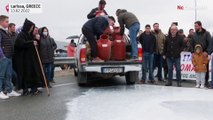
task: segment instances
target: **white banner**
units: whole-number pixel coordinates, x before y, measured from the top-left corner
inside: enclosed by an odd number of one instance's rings
[[[184,79],[187,80],[196,80],[196,75],[194,69],[194,67],[191,60],[192,60],[192,54],[189,52],[182,52],[181,55],[181,79],[184,80]],[[209,78],[211,81],[211,60],[209,63],[209,72],[210,70],[209,74]],[[175,80],[176,77],[176,71],[174,67],[174,71],[173,76]]]
[[[42,4],[40,3],[11,3],[7,5],[6,6],[5,8],[7,12],[11,14],[38,14],[42,13]]]

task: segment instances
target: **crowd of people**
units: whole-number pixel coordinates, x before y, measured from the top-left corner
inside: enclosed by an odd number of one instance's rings
[[[159,27],[159,23],[154,23],[153,26],[154,30],[151,30],[151,25],[146,25],[143,33],[139,35],[138,40],[142,44],[143,52],[143,70],[142,68],[143,73],[141,83],[144,84],[147,78],[146,77],[147,71],[149,71],[149,79],[152,84],[155,84],[153,70],[157,67],[158,72],[156,76],[159,82],[163,80],[162,74],[162,70],[164,67],[164,78],[169,80],[166,86],[172,86],[173,74],[173,69],[176,68],[176,76],[177,86],[181,88],[181,52],[185,51],[188,52],[192,52],[192,62],[195,68],[197,83],[196,87],[199,88],[206,88],[204,87],[213,88],[213,82],[209,83],[209,63],[213,49],[212,39],[210,34],[207,30],[202,27],[202,23],[199,21],[194,22],[195,29],[190,29],[187,38],[182,29],[178,29],[177,23],[173,23],[169,29],[169,34],[163,34]],[[149,68],[149,70],[146,69]]]
[[[14,90],[23,90],[23,96],[32,95],[36,95],[42,93],[37,87],[44,87],[44,78],[41,73],[43,69],[47,80],[48,87],[51,88],[50,82],[54,83],[54,63],[53,65],[54,59],[54,52],[57,46],[54,40],[50,35],[47,27],[43,27],[39,29],[32,21],[26,19],[23,25],[17,33],[16,29],[16,25],[13,23],[9,23],[9,17],[4,15],[0,15],[0,99],[7,99],[14,96],[20,96],[22,95]],[[38,62],[40,57],[42,65]],[[38,50],[38,54],[37,51],[35,51]]]
[[[140,29],[140,22],[136,15],[124,9],[117,9],[116,14],[118,23],[120,24],[120,35],[124,35],[126,27],[129,31],[129,35],[131,42],[131,60],[134,61],[138,59],[138,43],[142,44],[143,54],[142,77],[140,83],[145,84],[147,83],[147,72],[149,72],[148,82],[155,84],[154,71],[156,67],[158,71],[156,76],[159,82],[165,79],[168,79],[166,86],[172,86],[173,74],[173,70],[175,65],[177,86],[181,88],[181,52],[183,51],[192,52],[192,62],[194,66],[197,77],[196,88],[204,88],[206,87],[213,88],[213,79],[210,85],[209,82],[209,63],[213,49],[213,44],[211,35],[207,30],[202,27],[202,24],[199,20],[194,23],[194,29],[190,29],[188,36],[184,35],[184,31],[182,29],[178,29],[178,24],[173,22],[169,30],[168,34],[165,34],[161,31],[159,23],[153,23],[153,31],[151,25],[147,24],[143,33]],[[47,81],[48,87],[51,88],[50,82],[54,83],[54,51],[56,50],[57,46],[54,40],[50,35],[47,27],[38,28],[32,21],[26,19],[22,27],[16,31],[16,25],[13,23],[9,23],[9,17],[2,15],[0,17],[0,99],[7,99],[13,96],[20,96],[21,94],[16,92],[14,89],[18,90],[23,89],[23,95],[36,95],[42,92],[38,90],[38,87],[44,86],[44,78],[41,73],[43,69]],[[93,61],[103,61],[98,57],[97,48],[97,40],[102,34],[114,32],[109,28],[114,25],[116,21],[113,16],[109,16],[105,10],[106,0],[100,0],[98,7],[93,9],[87,16],[89,20],[82,26],[82,32],[89,42],[91,49],[91,56]],[[73,40],[67,50],[70,51],[69,56],[74,56],[74,48],[76,45]],[[42,67],[40,64],[40,58],[41,59]],[[164,77],[163,74],[163,70],[164,68]]]
[[[172,86],[173,75],[173,71],[174,65],[176,70],[176,76],[177,86],[181,88],[181,52],[185,51],[193,53],[192,58],[192,62],[195,68],[195,71],[197,75],[197,83],[196,87],[202,88],[206,87],[213,88],[213,81],[209,85],[209,62],[211,58],[211,54],[213,51],[213,44],[212,40],[211,35],[207,30],[202,27],[202,23],[199,21],[194,22],[194,29],[190,29],[188,36],[185,35],[183,29],[178,29],[178,22],[173,22],[170,27],[168,34],[164,34],[161,30],[158,23],[153,23],[153,31],[151,25],[147,24],[144,31],[140,30],[140,23],[136,15],[124,9],[117,9],[116,14],[118,22],[120,26],[120,35],[123,35],[125,32],[125,26],[129,31],[129,35],[131,42],[131,60],[138,60],[138,42],[140,42],[142,46],[143,50],[143,54],[142,77],[140,83],[144,84],[147,83],[147,72],[149,72],[149,77],[148,79],[150,83],[155,84],[155,77],[153,72],[156,67],[158,71],[156,76],[159,81],[163,81],[163,67],[164,69],[164,79],[168,79],[166,86]],[[94,61],[102,61],[97,55],[97,40],[101,34],[109,34],[108,26],[114,26],[116,21],[113,16],[109,16],[105,10],[106,0],[100,0],[99,7],[93,9],[87,16],[89,20],[86,22],[82,28],[82,32],[87,39],[91,47],[91,56]]]

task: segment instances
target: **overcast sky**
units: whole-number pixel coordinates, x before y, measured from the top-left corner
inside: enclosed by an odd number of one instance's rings
[[[90,10],[98,6],[98,0],[0,0],[0,14],[4,14],[10,16],[10,21],[16,23],[18,27],[23,24],[25,17],[35,22],[38,27],[46,26],[50,29],[50,33],[57,41],[64,41],[67,36],[71,35],[80,34],[82,25],[87,21],[86,17]],[[179,22],[179,28],[183,28],[188,35],[188,28],[193,28],[194,16],[194,0],[106,0],[107,4],[106,9],[109,14],[115,16],[115,12],[117,8],[123,8],[136,14],[139,19],[141,23],[141,29],[144,29],[145,24],[151,24],[151,25],[155,22],[159,22],[161,28],[163,32],[167,32],[171,22],[175,21]],[[9,3],[43,3],[43,12],[40,14],[8,14],[5,10],[5,6]],[[212,33],[213,31],[213,0],[197,0],[198,4],[198,20],[201,20],[203,22],[203,26]],[[186,8],[183,11],[177,10],[177,5],[182,5]]]

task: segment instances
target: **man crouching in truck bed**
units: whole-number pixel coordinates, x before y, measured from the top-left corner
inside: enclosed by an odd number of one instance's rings
[[[101,17],[97,17],[90,20],[85,23],[82,28],[82,32],[83,34],[87,39],[90,45],[91,49],[91,56],[94,62],[95,61],[103,61],[98,57],[96,56],[98,56],[97,49],[97,40],[98,38],[99,39],[100,35],[104,34],[106,29],[110,26],[113,26],[115,22],[115,21],[114,17],[110,16],[99,16]],[[96,40],[95,35],[97,38],[97,39]]]

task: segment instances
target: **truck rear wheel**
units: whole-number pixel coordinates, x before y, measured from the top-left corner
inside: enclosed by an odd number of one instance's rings
[[[86,86],[87,84],[87,73],[85,72],[78,72],[78,85],[81,86]]]
[[[134,72],[130,72],[126,73],[125,78],[126,76],[126,84],[129,85],[134,85],[139,79],[138,74],[139,76],[139,72],[137,71],[132,71]]]

